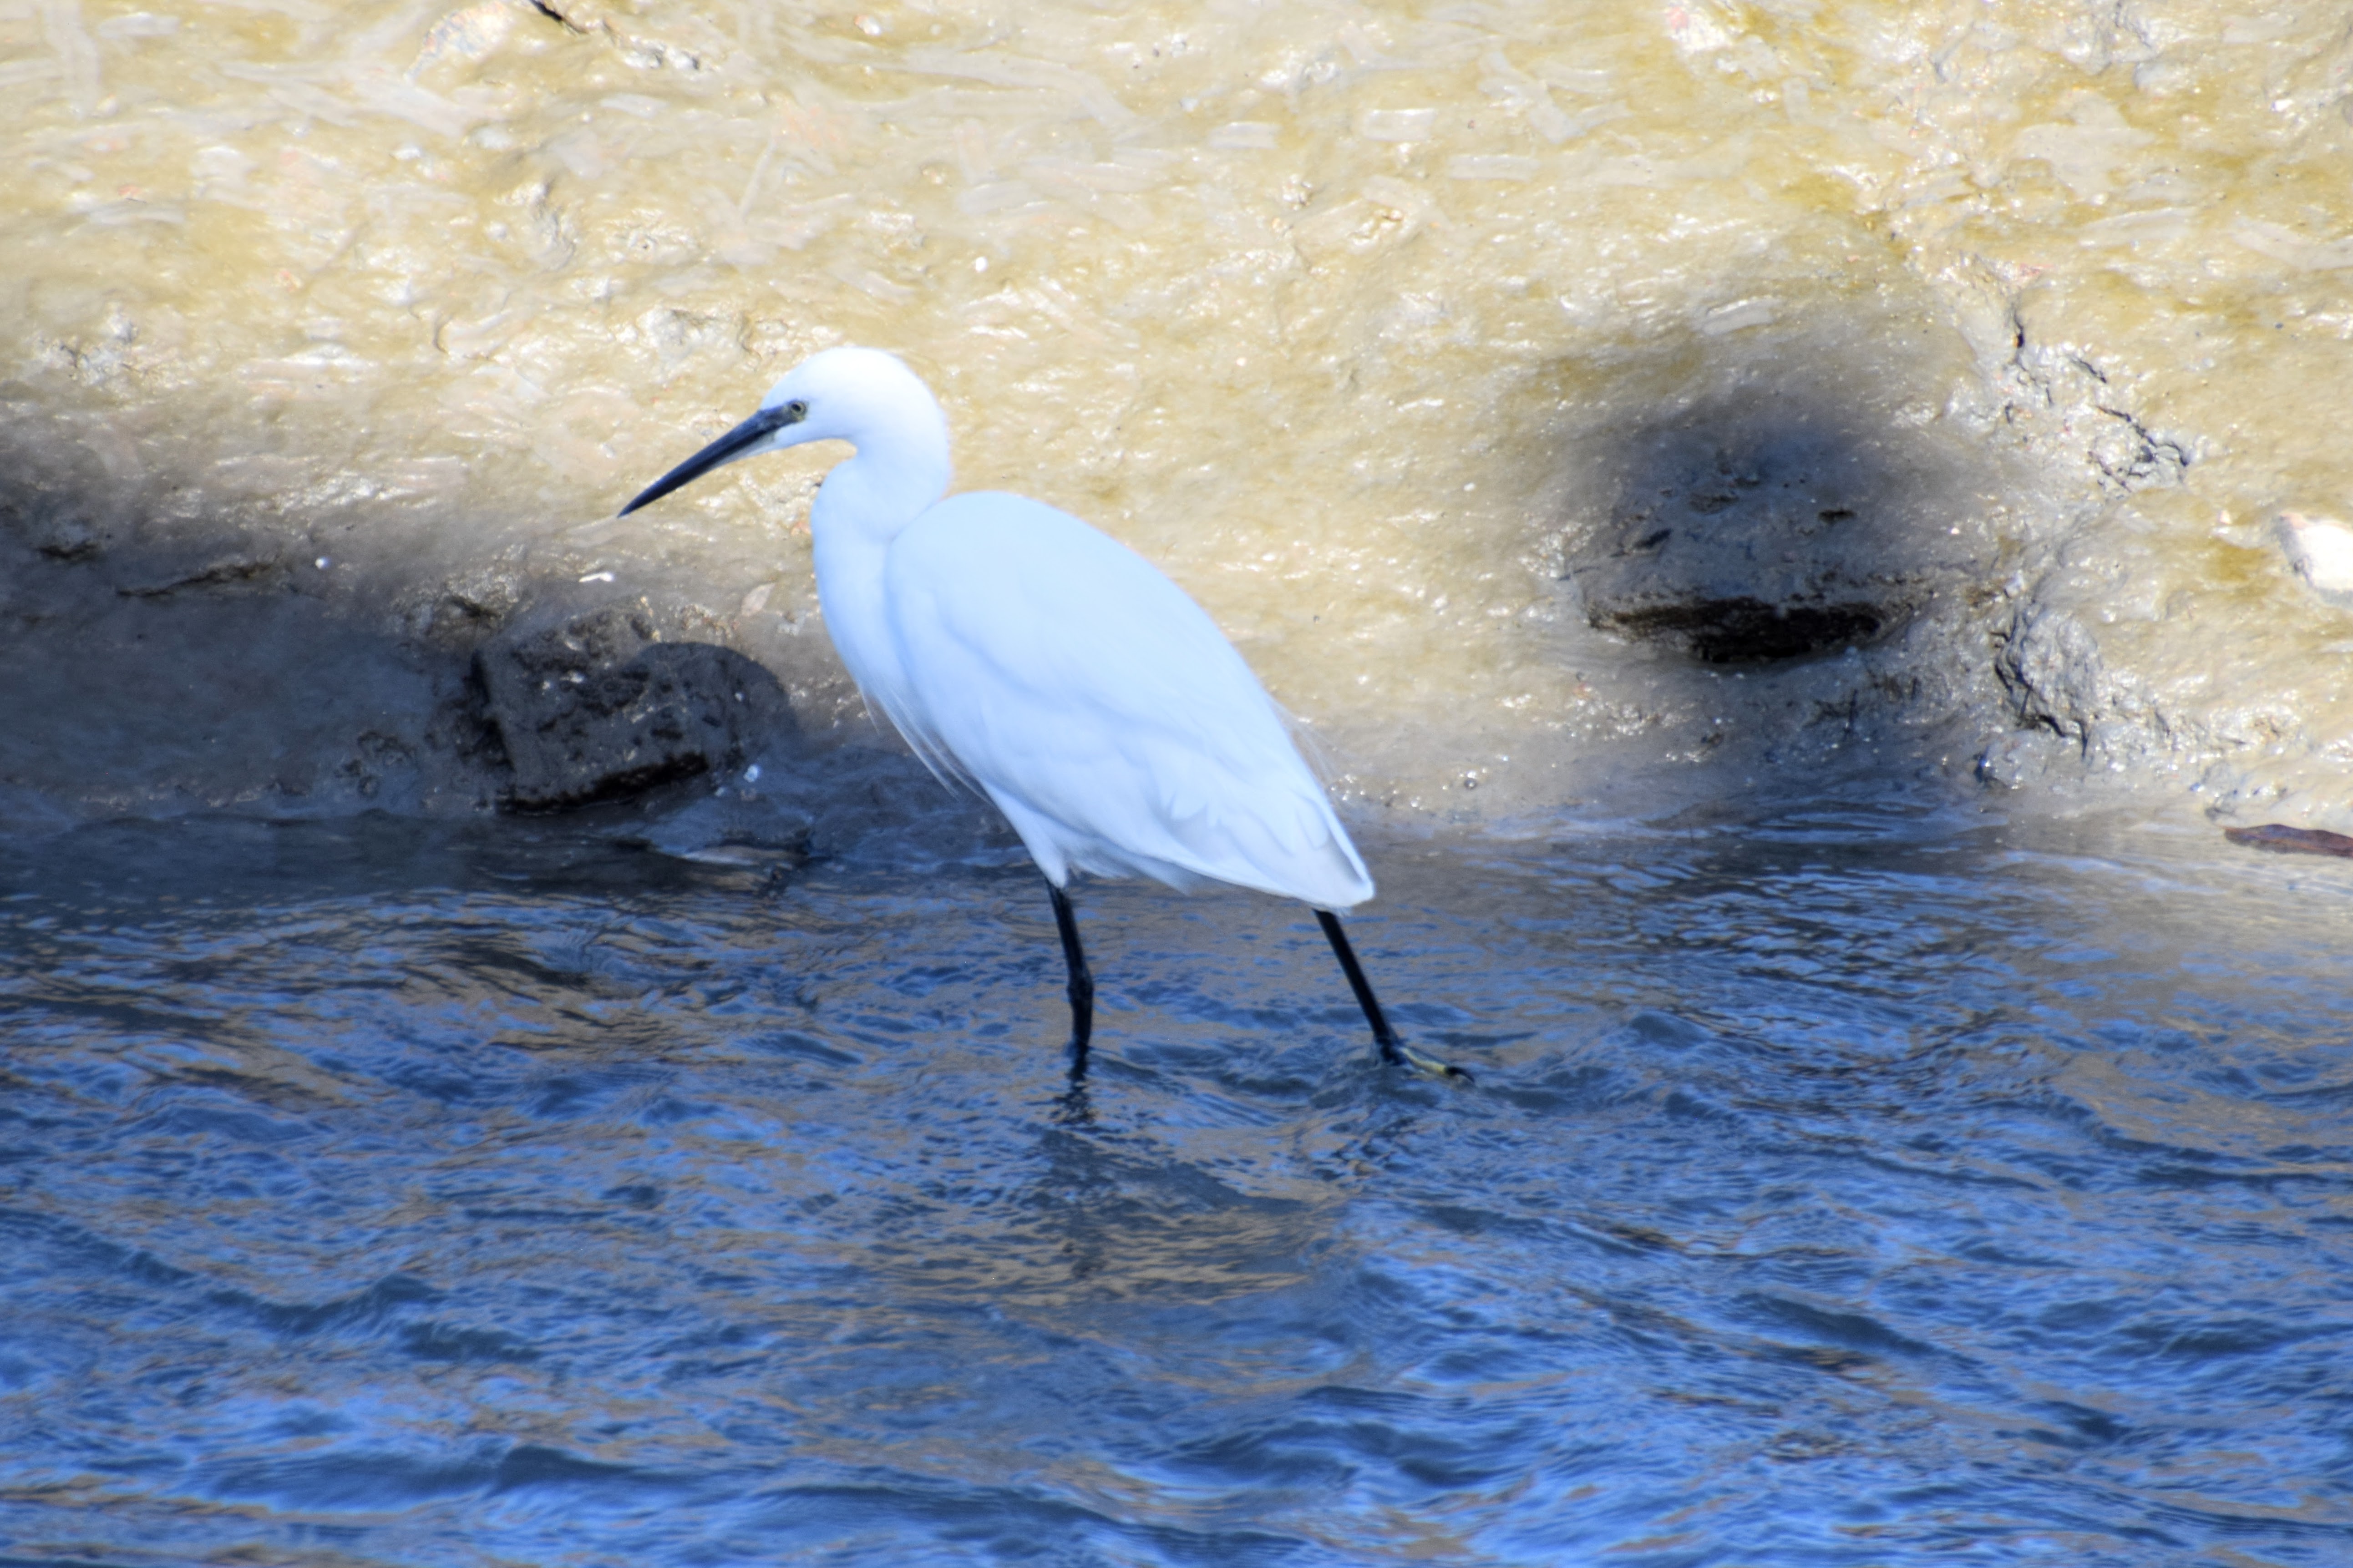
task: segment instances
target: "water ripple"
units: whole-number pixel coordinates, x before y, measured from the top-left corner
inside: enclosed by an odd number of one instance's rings
[[[2342,1027],[2343,889],[2319,879],[2283,891],[2240,864],[1855,808],[1691,834],[1553,845],[1395,843],[1358,940],[1408,1025],[1484,1068],[1472,1093],[1377,1070],[1305,916],[1246,898],[1091,886],[1104,1059],[1083,1096],[1060,1082],[1058,956],[1032,877],[988,864],[925,874],[844,861],[781,885],[550,830],[124,824],[35,845],[8,876],[0,1229],[12,1255],[0,1334],[0,1537],[24,1560],[690,1563],[1743,1563],[2341,1561],[2353,1545],[2344,1434],[2353,1427],[2353,1049]]]

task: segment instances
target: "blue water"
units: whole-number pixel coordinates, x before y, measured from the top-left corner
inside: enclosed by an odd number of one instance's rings
[[[1411,1037],[1480,1070],[1472,1089],[1384,1069],[1306,913],[1253,897],[1097,883],[1079,898],[1101,987],[1097,1071],[1084,1096],[1065,1094],[1059,952],[1035,876],[996,852],[931,870],[841,858],[786,870],[710,868],[613,845],[585,826],[196,821],[100,826],[14,847],[0,888],[0,1563],[470,1564],[2353,1563],[2353,865],[2251,855],[2189,831],[2006,824],[1968,807],[1883,802],[1539,838],[1372,842],[1384,895],[1354,925],[1368,965]]]

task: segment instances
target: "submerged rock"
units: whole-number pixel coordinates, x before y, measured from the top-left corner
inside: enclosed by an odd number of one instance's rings
[[[709,644],[661,642],[649,616],[637,606],[611,605],[573,616],[558,624],[500,637],[478,652],[474,666],[489,721],[502,743],[513,773],[501,803],[510,810],[548,811],[624,798],[681,779],[733,767],[764,742],[795,728],[789,702],[768,670],[739,653]]]

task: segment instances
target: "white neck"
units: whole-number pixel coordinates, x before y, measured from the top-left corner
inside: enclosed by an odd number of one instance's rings
[[[899,656],[890,636],[883,581],[888,549],[897,535],[944,495],[950,479],[950,467],[944,421],[896,421],[881,434],[858,436],[856,454],[829,471],[810,508],[813,556],[820,603],[830,638],[854,680],[871,704],[894,719],[903,710]]]
[[[848,440],[855,455],[828,472],[812,512],[812,529],[852,530],[884,544],[945,493],[951,476],[948,431],[944,412],[923,384],[895,362],[887,362],[895,376],[877,384],[853,384],[836,395],[820,395],[809,432],[812,438]]]
[[[832,468],[822,483],[811,510],[812,531],[821,540],[827,531],[858,534],[877,547],[885,547],[904,527],[944,495],[951,474],[944,441],[935,451],[894,449],[892,444],[861,443],[854,456]]]

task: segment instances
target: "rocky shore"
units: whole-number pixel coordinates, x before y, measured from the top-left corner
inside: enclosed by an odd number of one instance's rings
[[[18,253],[49,256],[0,355],[0,638],[16,695],[0,734],[0,815],[23,826],[114,813],[512,813],[791,800],[754,838],[931,782],[869,723],[826,644],[799,526],[815,473],[781,467],[661,516],[613,522],[608,509],[811,347],[847,337],[906,347],[939,370],[969,484],[1010,484],[1071,506],[1169,564],[1332,750],[1343,793],[1407,821],[1672,810],[1861,767],[2024,807],[2121,786],[2164,810],[2353,828],[2353,474],[2331,412],[2345,397],[2353,47],[2320,7],[2010,3],[1799,26],[1768,7],[1629,7],[1617,32],[1522,37],[1402,20],[1388,46],[1282,32],[1141,41],[1115,93],[1076,34],[1050,69],[987,37],[937,44],[891,32],[728,38],[684,10],[474,6],[389,49],[406,82],[321,39],[295,63],[140,85],[177,24],[90,40],[90,68],[28,110]],[[137,156],[153,140],[181,205],[129,180],[104,204],[76,169]],[[205,223],[238,268],[203,288],[178,284]],[[237,139],[263,114],[253,135],[290,137],[275,173]]]

